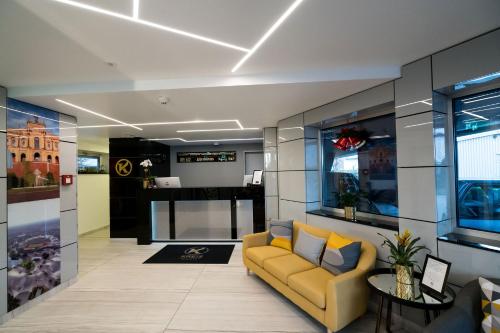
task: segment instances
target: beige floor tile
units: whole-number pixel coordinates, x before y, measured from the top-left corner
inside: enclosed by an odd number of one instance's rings
[[[254,275],[247,276],[241,257],[241,243],[236,244],[228,265],[142,264],[145,260],[164,247],[165,243],[156,243],[146,246],[137,246],[135,239],[110,239],[106,237],[106,230],[101,230],[93,234],[89,234],[79,239],[79,274],[76,282],[47,300],[36,305],[0,327],[0,333],[136,333],[205,333],[256,332],[260,333],[309,332],[325,332],[324,328],[260,279]],[[345,329],[341,333],[368,332],[374,331],[374,314],[369,314]]]

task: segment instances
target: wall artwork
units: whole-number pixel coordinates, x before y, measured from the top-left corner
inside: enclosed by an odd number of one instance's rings
[[[7,279],[8,293],[8,311],[11,311],[60,284],[61,280],[60,237],[59,144],[59,113],[20,101],[7,99],[7,148],[8,152],[7,165],[8,186],[7,191],[8,213],[8,268]]]
[[[8,99],[7,122],[7,148],[8,152],[7,165],[8,187],[8,203],[12,203],[47,199],[59,197],[59,113],[33,105],[12,99]]]

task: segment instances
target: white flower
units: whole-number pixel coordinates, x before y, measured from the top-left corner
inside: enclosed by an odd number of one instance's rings
[[[152,166],[152,162],[148,159],[145,160],[140,163],[141,166],[145,168],[150,167]]]

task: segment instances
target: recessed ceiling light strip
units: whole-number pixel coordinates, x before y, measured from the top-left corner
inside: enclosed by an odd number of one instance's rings
[[[239,141],[250,141],[263,140],[263,138],[242,138],[222,139],[208,139],[192,140],[188,140],[181,138],[154,138],[150,139],[142,139],[145,141],[172,141],[176,140],[188,143],[199,142],[220,142]]]
[[[233,68],[232,71],[234,73],[254,54],[267,39],[271,36],[273,32],[279,28],[279,27],[293,12],[304,0],[296,0],[282,15],[271,27],[247,53]]]
[[[46,117],[31,113],[15,109],[6,107],[4,106],[0,106],[0,107],[5,109],[11,111],[19,113],[36,117],[48,120],[71,125],[76,126],[76,124],[74,123],[58,120]]]
[[[144,20],[138,18],[138,11],[137,13],[137,17],[122,14],[86,4],[80,2],[69,0],[51,0],[53,1],[78,8],[102,14],[125,20],[147,26],[169,32],[191,38],[206,42],[217,45],[222,46],[233,49],[243,52],[248,52],[252,51],[246,48],[228,43],[218,40],[206,37],[185,31],[177,29],[167,26]]]
[[[253,131],[262,130],[259,128],[227,128],[225,129],[205,129],[185,130],[178,130],[175,132],[180,133],[186,133],[205,132],[215,132],[234,131]]]
[[[134,19],[138,19],[139,17],[139,6],[140,0],[133,0],[133,17]]]
[[[61,103],[77,109],[94,115],[102,118],[116,122],[123,125],[131,127],[138,130],[142,131],[142,128],[138,127],[134,125],[130,124],[124,122],[107,116],[102,114],[85,108],[68,102],[60,99],[55,100]]]

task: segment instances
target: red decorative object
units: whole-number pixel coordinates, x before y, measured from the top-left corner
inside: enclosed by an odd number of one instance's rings
[[[341,130],[341,131],[336,140],[333,140],[334,146],[338,149],[344,151],[349,151],[356,150],[362,147],[366,142],[368,136],[366,130],[358,130],[354,128],[345,128]]]

